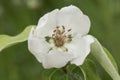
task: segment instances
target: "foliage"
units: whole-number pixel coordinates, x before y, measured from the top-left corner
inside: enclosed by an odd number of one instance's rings
[[[119,70],[120,68],[120,57],[119,59],[120,53],[120,48],[119,50],[120,44],[120,40],[119,36],[120,32],[120,26],[119,28],[120,22],[120,8],[119,10],[120,4],[119,6],[120,2],[119,0],[12,0],[6,1],[8,0],[0,0],[0,34],[5,34],[13,36],[18,33],[22,32],[25,27],[31,24],[35,24],[36,25],[39,18],[46,13],[56,8],[59,8],[70,5],[72,4],[77,6],[86,14],[90,17],[92,24],[92,26],[90,34],[95,35],[102,44],[109,49],[112,54],[117,62]],[[41,78],[42,69],[43,69],[40,64],[28,51],[27,48],[27,42],[25,42],[9,48],[8,48],[0,52],[0,80],[40,80]],[[102,74],[102,80],[112,80],[105,72],[101,72]],[[35,6],[36,4],[35,2],[33,3],[30,2],[32,1],[37,1],[37,6]],[[100,72],[99,70],[96,71]],[[31,6],[32,4],[32,8]],[[1,37],[0,39],[1,41]]]

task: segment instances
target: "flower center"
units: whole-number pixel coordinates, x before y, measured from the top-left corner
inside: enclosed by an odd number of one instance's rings
[[[57,26],[55,30],[53,31],[52,38],[56,47],[61,47],[65,44],[63,43],[70,42],[72,39],[72,35],[71,34],[67,34],[71,31],[71,29],[65,30],[65,27],[63,25],[60,29],[60,26]]]

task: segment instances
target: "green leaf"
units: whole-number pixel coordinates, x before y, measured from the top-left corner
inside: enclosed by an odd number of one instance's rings
[[[63,68],[59,69],[54,69],[56,68],[52,69],[44,70],[43,71],[41,75],[41,80],[84,80],[84,75],[82,70],[80,69],[82,68],[78,68],[80,67],[73,65],[75,66],[70,67],[72,66],[68,67],[70,66],[66,67],[67,73],[63,71],[65,70]]]
[[[54,69],[44,69],[41,73],[41,77],[40,75],[41,79],[42,80],[51,80],[51,76],[55,74],[54,73],[58,70]]]
[[[62,69],[58,69],[57,71],[56,69],[56,73],[55,71],[53,75],[49,77],[49,80],[70,80],[68,76]]]
[[[25,30],[16,36],[0,35],[0,51],[1,51],[6,48],[18,43],[26,41],[28,38],[29,33],[32,27],[36,27],[33,25],[26,27]]]
[[[115,64],[114,57],[113,59],[111,55],[110,57],[110,53],[109,55],[108,51],[105,50],[96,38],[94,38],[95,42],[91,45],[91,53],[101,65],[106,71],[113,79],[114,80],[120,80],[120,76],[116,67],[116,62]]]
[[[73,80],[85,80],[85,75],[80,67],[76,67],[69,73],[69,77]]]
[[[94,63],[90,60],[87,59],[81,67],[81,68],[85,74],[85,76],[86,80],[101,80],[97,72],[96,68],[95,63]]]
[[[67,73],[66,75],[62,69],[46,69],[45,71],[44,69],[41,75],[41,80],[67,80],[68,76],[67,78]]]

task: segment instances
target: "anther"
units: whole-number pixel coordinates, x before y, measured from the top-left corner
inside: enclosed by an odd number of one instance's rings
[[[55,27],[58,29],[59,27],[60,26]]]
[[[65,28],[62,24],[63,31]]]
[[[69,32],[73,29],[68,29],[68,33]]]
[[[56,32],[56,30],[52,31],[55,32]]]
[[[52,38],[56,37],[55,36],[55,34],[52,34]]]

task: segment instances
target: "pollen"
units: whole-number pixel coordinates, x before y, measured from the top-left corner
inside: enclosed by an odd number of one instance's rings
[[[61,47],[67,42],[73,41],[72,40],[72,36],[73,35],[69,34],[70,33],[72,29],[70,29],[66,30],[64,26],[60,26],[62,27],[58,26],[54,29],[56,30],[53,30],[52,38],[56,47]]]

